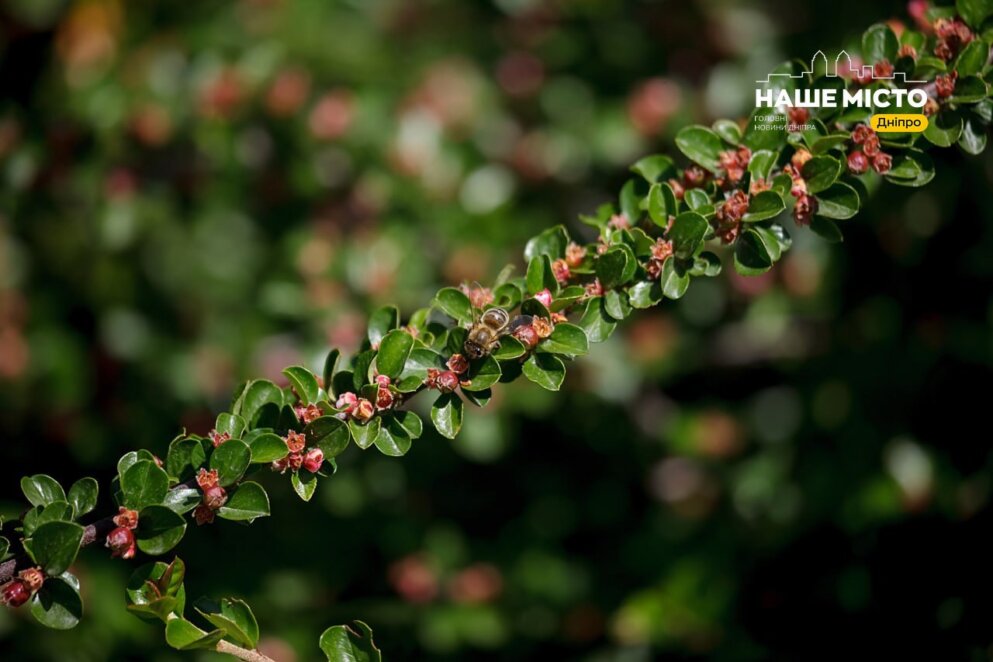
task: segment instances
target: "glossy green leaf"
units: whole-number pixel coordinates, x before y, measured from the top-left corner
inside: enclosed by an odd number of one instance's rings
[[[892,63],[896,61],[897,52],[899,48],[899,43],[897,37],[888,25],[880,23],[872,26],[862,35],[862,54],[865,61],[869,64],[873,64],[882,60],[887,60]]]
[[[245,441],[250,451],[250,459],[251,463],[260,464],[267,464],[285,457],[288,453],[288,449],[283,438],[271,432],[260,432],[257,434],[246,435]]]
[[[401,374],[414,344],[414,338],[404,329],[393,329],[382,339],[376,359],[376,366],[379,373],[395,379]]]
[[[712,172],[716,172],[719,167],[719,154],[727,148],[717,134],[709,128],[698,125],[682,128],[677,135],[675,141],[677,146],[682,153],[697,164]]]
[[[186,529],[186,521],[183,516],[166,506],[162,505],[153,505],[140,510],[138,527],[135,532],[138,548],[147,554],[154,555],[161,555],[173,548],[181,541]]]
[[[219,628],[208,633],[202,630],[183,618],[174,618],[167,623],[165,636],[168,645],[178,650],[215,649],[217,644],[224,636],[224,631]]]
[[[501,374],[501,369],[497,360],[491,356],[488,356],[471,362],[469,371],[466,376],[470,383],[462,386],[463,390],[476,391],[484,390],[491,387],[499,381]]]
[[[377,309],[369,318],[367,335],[370,345],[374,348],[378,347],[386,335],[391,331],[399,327],[400,323],[400,315],[397,307],[390,305],[385,305]]]
[[[719,119],[713,123],[712,127],[713,131],[725,141],[733,145],[737,145],[740,141],[742,136],[741,130],[737,123],[733,121],[725,119]]]
[[[136,510],[141,510],[147,506],[161,504],[164,500],[169,487],[169,478],[165,471],[159,467],[151,460],[141,460],[130,467],[121,478],[121,488],[125,507]]]
[[[558,391],[565,377],[565,364],[554,354],[537,353],[530,356],[523,365],[523,374],[531,381],[545,389],[552,391]]]
[[[246,421],[249,426],[253,426],[256,417],[260,409],[267,403],[274,403],[281,408],[283,401],[283,391],[273,383],[267,380],[255,380],[250,383],[243,392],[241,396],[235,404],[233,413],[240,415]]]
[[[588,302],[579,323],[586,333],[590,343],[604,342],[613,332],[618,323],[606,313],[602,297],[597,297]]]
[[[979,28],[985,19],[993,14],[993,0],[956,0],[955,6],[958,13],[972,28]]]
[[[532,295],[545,289],[548,289],[553,292],[557,290],[557,282],[553,273],[550,260],[547,255],[542,254],[536,256],[529,261],[525,281],[527,294]]]
[[[242,482],[230,495],[228,501],[216,512],[219,516],[225,519],[237,521],[252,521],[257,518],[270,515],[270,509],[268,497],[263,487],[256,482]]]
[[[244,433],[246,429],[246,423],[242,417],[228,413],[222,413],[217,416],[215,424],[215,430],[219,433],[227,433],[232,438],[240,438]]]
[[[358,447],[364,450],[373,445],[378,434],[381,424],[381,418],[375,417],[363,424],[352,419],[348,421],[348,425],[352,438]]]
[[[651,155],[638,160],[630,169],[634,172],[640,175],[650,184],[658,182],[674,173],[675,167],[671,158],[664,155]]]
[[[411,411],[396,412],[397,420],[411,438],[416,439],[422,435],[423,429],[423,422],[417,414]]]
[[[47,578],[39,591],[31,598],[29,606],[32,616],[41,624],[51,629],[62,630],[70,629],[76,626],[82,617],[83,607],[79,591],[79,583],[76,577],[67,572]]]
[[[931,117],[928,124],[923,133],[924,138],[930,142],[940,147],[949,147],[957,142],[961,134],[963,126],[962,116],[956,111],[944,110]]]
[[[381,662],[383,657],[373,641],[371,628],[362,621],[354,621],[355,629],[345,625],[332,626],[323,632],[319,640],[319,646],[329,662]]]
[[[771,172],[777,161],[778,154],[769,150],[758,150],[752,154],[751,158],[748,165],[748,170],[755,178],[762,179],[768,179]]]
[[[321,449],[327,459],[335,457],[343,452],[347,447],[350,440],[350,433],[348,427],[344,422],[333,416],[323,416],[309,423],[304,430],[308,445],[314,445]]]
[[[835,222],[827,218],[816,216],[812,220],[809,229],[816,234],[822,239],[831,243],[838,243],[843,241],[843,235]]]
[[[40,525],[25,542],[25,548],[37,565],[41,566],[45,573],[49,575],[58,575],[66,571],[74,561],[80,547],[84,530],[79,524],[65,521],[50,521]]]
[[[604,308],[608,315],[613,319],[619,321],[627,318],[631,311],[631,307],[628,301],[627,294],[622,290],[611,290],[604,293],[603,298]]]
[[[72,505],[76,518],[91,512],[97,505],[99,486],[98,482],[94,478],[86,477],[77,481],[71,486],[67,496],[68,502]]]
[[[185,605],[185,589],[183,583],[185,576],[185,565],[180,558],[175,558],[171,563],[157,562],[142,565],[132,573],[126,585],[125,594],[128,611],[146,620],[155,619],[167,622],[171,613],[182,613]]]
[[[815,194],[826,189],[836,181],[842,172],[842,164],[840,160],[832,156],[822,155],[811,158],[804,164],[801,171],[809,192]]]
[[[681,298],[685,293],[688,288],[691,279],[687,271],[677,259],[669,259],[664,263],[660,278],[660,285],[661,291],[665,297],[675,300]]]
[[[247,603],[242,600],[230,598],[223,598],[219,601],[212,600],[207,598],[202,598],[196,601],[194,607],[197,612],[216,627],[224,631],[226,637],[238,644],[249,649],[254,649],[258,646],[259,634],[259,628],[256,618]]]
[[[774,250],[768,243],[763,235],[752,228],[748,228],[739,238],[735,245],[734,258],[735,269],[740,274],[749,276],[763,273],[769,269],[774,262],[773,254]]]
[[[674,193],[668,183],[655,183],[651,188],[648,199],[649,201],[648,210],[651,220],[658,226],[664,228],[668,226],[669,217],[677,215],[678,209],[678,202]]]
[[[629,303],[633,308],[642,309],[647,309],[659,303],[664,298],[659,280],[652,281],[643,281],[633,284],[629,290],[628,295]]]
[[[210,468],[218,470],[218,482],[223,488],[238,481],[244,474],[251,462],[251,449],[241,440],[233,439],[225,442],[215,448],[211,455],[209,464]]]
[[[60,484],[53,477],[43,474],[38,474],[30,477],[23,477],[21,480],[21,488],[23,493],[29,502],[34,506],[44,506],[57,501],[66,501],[66,496],[64,491]]]
[[[745,223],[752,223],[773,218],[777,216],[785,210],[785,203],[780,194],[772,190],[762,191],[751,197],[748,209],[742,218]]]
[[[195,474],[197,469],[201,467],[206,460],[206,454],[200,441],[190,437],[181,437],[173,440],[170,444],[164,465],[168,475],[178,479],[183,480]]]
[[[815,196],[818,202],[817,215],[833,219],[847,219],[855,215],[859,209],[859,197],[854,188],[841,182],[837,182]]]
[[[321,390],[316,376],[309,370],[300,366],[291,366],[282,371],[289,381],[294,391],[300,399],[302,404],[311,404],[319,401]],[[232,435],[233,438],[241,435]]]
[[[300,499],[306,502],[312,498],[316,490],[318,479],[317,475],[304,469],[291,472],[290,481],[294,491]]]
[[[565,250],[570,240],[567,232],[563,225],[558,225],[545,230],[527,242],[524,253],[525,260],[529,263],[536,257],[540,255],[546,255],[552,260],[563,257]]]
[[[395,457],[403,456],[410,450],[412,443],[411,436],[400,422],[393,414],[389,413],[383,416],[383,423],[375,441],[376,448],[385,455]]]
[[[437,294],[434,301],[436,307],[450,317],[462,323],[471,323],[473,319],[472,307],[468,296],[456,288],[447,287],[441,289]]]
[[[699,249],[709,228],[707,220],[701,215],[695,212],[685,212],[677,215],[667,236],[672,242],[675,255],[682,257],[690,257]]]
[[[504,336],[500,341],[500,345],[490,355],[497,360],[507,360],[519,357],[526,353],[526,349],[522,343],[516,338],[512,336]]]
[[[440,394],[432,406],[431,413],[431,419],[438,432],[443,436],[449,439],[455,439],[462,425],[463,413],[463,403],[456,393]]]
[[[575,356],[583,355],[589,352],[589,341],[585,331],[579,326],[568,323],[560,323],[555,325],[551,335],[539,343],[538,347],[539,351]]]
[[[989,53],[989,45],[981,39],[975,39],[964,47],[958,56],[955,62],[954,69],[958,72],[959,76],[967,76],[979,74],[988,61]]]

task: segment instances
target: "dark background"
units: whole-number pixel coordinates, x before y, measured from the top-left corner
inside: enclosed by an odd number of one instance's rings
[[[238,382],[298,363],[317,368],[330,345],[355,350],[372,306],[393,301],[410,313],[443,284],[492,279],[534,233],[561,221],[581,236],[576,216],[612,198],[636,157],[669,147],[679,126],[748,112],[753,81],[783,59],[844,47],[855,53],[861,31],[875,21],[905,17],[900,2],[764,3],[499,0],[158,2],[17,0],[0,5],[0,502],[8,519],[23,508],[17,480],[42,471],[68,484],[84,474],[100,479],[102,512],[115,460],[128,449],[147,448],[161,455],[181,427],[204,434]],[[228,523],[192,530],[177,551],[189,566],[189,594],[245,597],[258,615],[268,651],[281,659],[316,659],[316,637],[326,626],[361,617],[372,625],[387,659],[815,659],[869,655],[939,659],[988,659],[991,650],[989,593],[991,332],[991,161],[948,150],[936,156],[938,177],[920,192],[882,184],[836,246],[793,228],[794,250],[769,275],[695,282],[686,298],[638,315],[573,369],[559,395],[522,383],[505,387],[485,411],[470,411],[459,441],[427,434],[400,460],[351,449],[309,505],[298,501],[284,481],[270,481],[273,517],[247,528]],[[74,632],[47,632],[22,612],[0,611],[0,655],[24,660],[197,659],[166,648],[161,630],[126,613],[122,588],[131,566],[88,548],[77,562],[88,613]]]

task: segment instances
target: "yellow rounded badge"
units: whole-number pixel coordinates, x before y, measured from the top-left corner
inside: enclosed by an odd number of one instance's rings
[[[874,131],[883,133],[888,132],[899,132],[903,133],[920,132],[924,131],[928,125],[928,117],[922,114],[876,114],[871,117],[870,126]]]

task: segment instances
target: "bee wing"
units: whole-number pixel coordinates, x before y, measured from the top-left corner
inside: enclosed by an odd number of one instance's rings
[[[500,335],[505,335],[510,334],[519,327],[528,325],[532,323],[534,318],[530,315],[517,315],[503,330]]]

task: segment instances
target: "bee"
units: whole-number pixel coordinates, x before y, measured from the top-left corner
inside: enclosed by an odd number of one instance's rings
[[[510,315],[505,309],[498,307],[486,309],[477,319],[474,308],[474,320],[468,328],[468,334],[463,346],[466,353],[470,359],[478,359],[488,355],[500,346],[499,338],[511,333],[520,326],[532,322],[532,317],[528,315],[517,315],[512,321]]]

